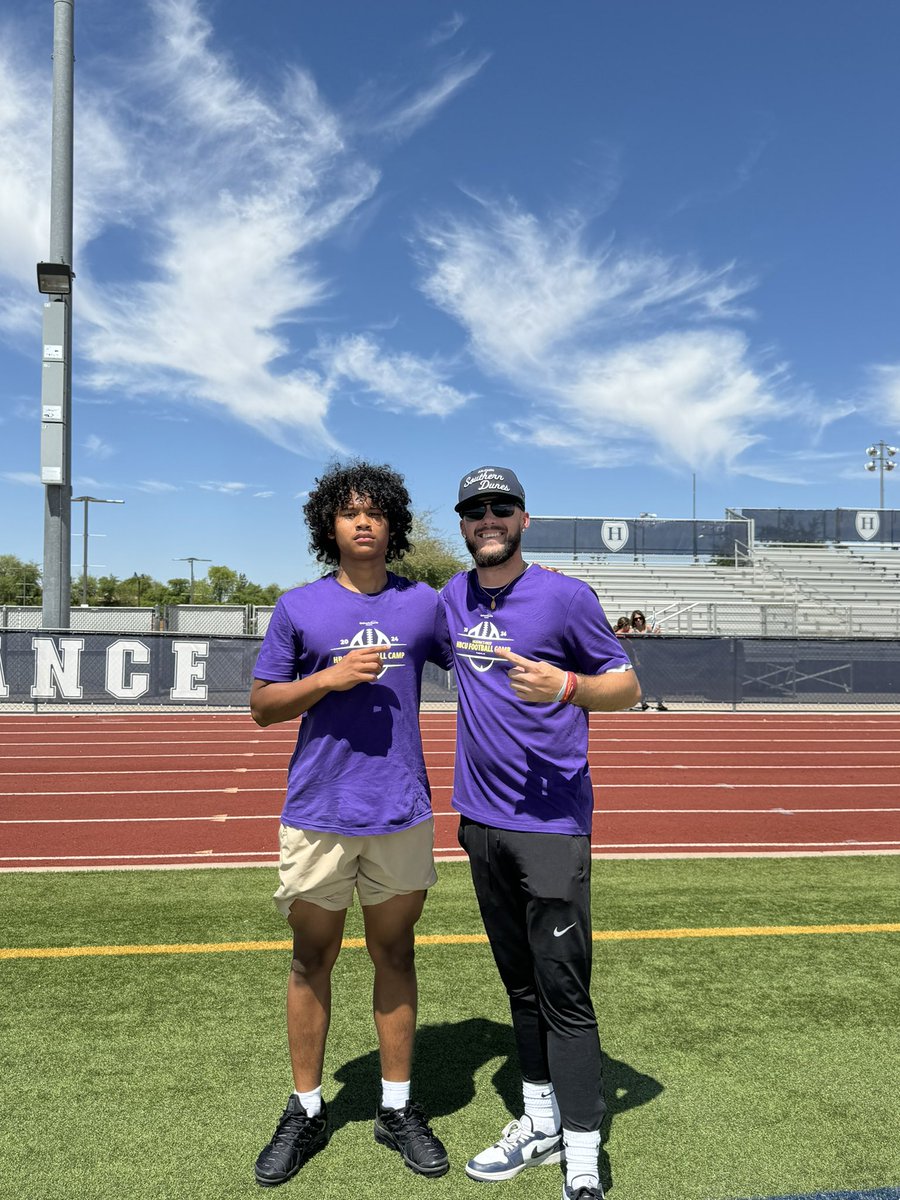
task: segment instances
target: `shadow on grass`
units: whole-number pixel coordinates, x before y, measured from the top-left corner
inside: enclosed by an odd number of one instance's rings
[[[420,1026],[417,1032],[412,1096],[423,1105],[430,1118],[440,1118],[455,1114],[474,1100],[474,1077],[485,1064],[499,1057],[503,1060],[493,1077],[493,1084],[512,1117],[521,1115],[521,1078],[511,1026],[482,1018],[471,1018],[456,1023]],[[611,1166],[605,1147],[610,1143],[616,1115],[648,1103],[661,1094],[664,1086],[651,1076],[638,1071],[625,1062],[603,1055],[604,1090],[608,1108],[602,1127],[601,1180],[608,1191],[613,1185]],[[332,1133],[351,1122],[372,1120],[380,1090],[380,1066],[378,1052],[374,1050],[341,1066],[334,1074],[342,1088],[328,1104]],[[500,1133],[488,1130],[487,1138]]]

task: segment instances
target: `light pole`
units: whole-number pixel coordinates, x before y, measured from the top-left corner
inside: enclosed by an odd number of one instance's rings
[[[194,592],[194,563],[198,561],[203,562],[210,562],[213,560],[194,556],[187,556],[185,557],[176,559],[175,561],[187,561],[190,565],[190,582],[189,603],[193,604]]]
[[[887,444],[883,440],[875,444],[868,447],[866,452],[870,459],[865,465],[865,469],[871,472],[879,469],[879,509],[884,509],[884,471],[893,471],[897,464],[891,460],[898,454],[898,448]]]
[[[43,629],[70,627],[71,581],[70,543],[71,495],[72,290],[73,194],[74,28],[74,0],[54,0],[52,127],[51,142],[50,245],[49,262],[38,264],[38,290],[49,297],[43,312],[41,412],[41,481],[45,490],[42,619]]]
[[[82,607],[88,607],[87,592],[88,566],[88,543],[89,507],[90,503],[124,504],[124,500],[112,499],[103,499],[85,495],[72,498],[72,503],[80,502],[84,503],[83,518],[83,563],[82,586]]]

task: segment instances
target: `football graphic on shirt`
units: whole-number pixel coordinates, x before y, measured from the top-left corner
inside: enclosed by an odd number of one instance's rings
[[[497,660],[491,654],[485,655],[485,649],[490,649],[494,643],[501,644],[506,643],[509,639],[503,636],[495,624],[488,619],[484,619],[465,631],[467,638],[472,639],[463,646],[458,646],[460,657],[465,658],[474,669],[481,672],[488,672]]]
[[[353,636],[348,645],[347,649],[365,648],[373,646],[391,648],[392,644],[391,639],[379,628],[372,626],[368,626],[361,629]],[[385,661],[377,678],[380,678],[389,667]]]

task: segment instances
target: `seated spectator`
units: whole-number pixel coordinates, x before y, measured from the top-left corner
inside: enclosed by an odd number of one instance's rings
[[[644,614],[639,610],[633,610],[629,623],[628,618],[622,618],[628,625],[628,633],[632,636],[661,635],[661,627],[657,624],[648,625]],[[660,694],[655,705],[657,711],[664,712],[669,711]],[[641,711],[646,711],[651,707],[647,699],[642,699],[640,706]]]
[[[631,634],[632,629],[628,616],[623,616],[618,619],[614,628],[614,633],[619,637],[623,637]]]
[[[661,635],[661,626],[655,623],[648,625],[644,614],[639,610],[634,610],[630,618],[631,632],[640,635]]]

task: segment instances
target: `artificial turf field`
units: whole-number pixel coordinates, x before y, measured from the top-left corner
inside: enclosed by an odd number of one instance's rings
[[[616,1200],[707,1200],[895,1187],[900,1183],[900,932],[848,932],[602,940],[595,944],[594,995],[606,1057],[606,1082],[611,1111],[600,1168]],[[224,1200],[265,1195],[251,1169],[291,1090],[282,1016],[287,951],[248,950],[67,957],[0,957],[0,1097],[3,1115],[0,1197]],[[439,1180],[421,1180],[371,1137],[379,1074],[370,1009],[370,964],[363,948],[344,948],[337,966],[324,1087],[333,1139],[277,1196],[307,1199],[485,1196],[487,1187],[468,1180],[462,1167],[520,1108],[520,1083],[512,1052],[507,1006],[487,944],[428,942],[418,950],[420,1008],[414,1088],[451,1154],[451,1172]],[[594,865],[594,931],[900,923],[900,856],[858,857],[597,861]],[[269,902],[275,872],[259,869],[0,874],[1,945],[12,948],[244,942],[285,939],[285,925]],[[422,937],[481,934],[465,864],[445,863],[417,931]],[[561,1195],[559,1167],[529,1170],[497,1189],[517,1200]],[[348,918],[347,937],[361,934],[358,908]]]

